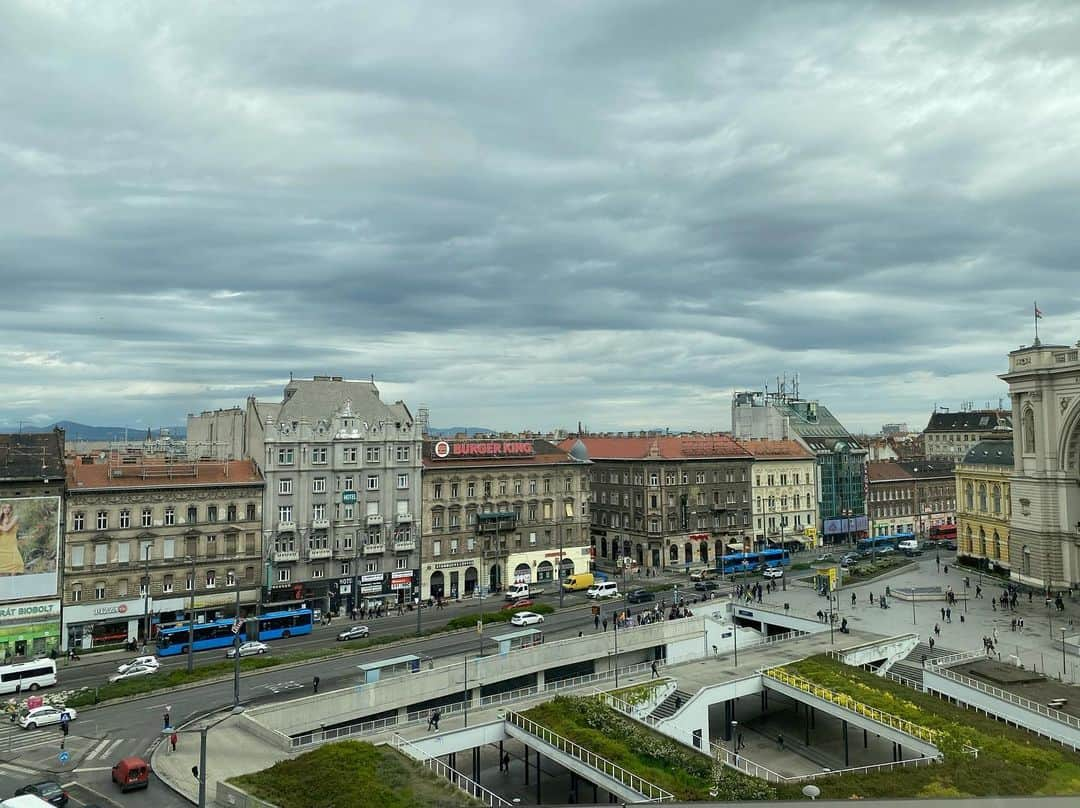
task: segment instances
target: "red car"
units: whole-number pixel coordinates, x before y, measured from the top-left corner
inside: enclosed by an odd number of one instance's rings
[[[508,610],[524,608],[534,605],[534,600],[523,598],[508,604],[503,607],[504,610]]]

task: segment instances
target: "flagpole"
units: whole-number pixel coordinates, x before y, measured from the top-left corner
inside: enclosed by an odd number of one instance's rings
[[[1037,304],[1037,300],[1034,303],[1034,316],[1035,338],[1035,345],[1039,344],[1038,326],[1039,316],[1039,312]]]

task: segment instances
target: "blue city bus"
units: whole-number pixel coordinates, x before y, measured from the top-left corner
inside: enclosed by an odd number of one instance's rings
[[[791,564],[791,553],[785,549],[768,549],[756,552],[736,553],[722,556],[717,565],[717,570],[723,575],[736,572],[752,572],[764,567],[787,566]]]
[[[862,552],[868,552],[879,551],[884,548],[896,549],[900,541],[916,539],[914,533],[908,532],[899,532],[891,535],[876,536],[860,539],[857,543],[857,549]]]
[[[252,640],[271,640],[312,633],[313,613],[311,609],[293,609],[266,613],[257,618],[250,618],[243,622],[239,636],[241,642]],[[193,630],[193,650],[198,651],[210,649],[232,647],[234,640],[232,629],[234,621],[231,617],[202,623],[196,623]],[[189,638],[189,626],[187,624],[160,629],[156,638],[158,656],[177,655],[187,653]]]

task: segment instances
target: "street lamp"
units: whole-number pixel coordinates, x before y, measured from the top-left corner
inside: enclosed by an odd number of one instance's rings
[[[562,609],[564,602],[563,569],[564,551],[564,532],[563,525],[557,523],[556,528],[559,539],[559,551],[558,570],[556,579],[559,590],[559,605]],[[624,578],[624,590],[625,588],[625,576]]]
[[[189,673],[193,671],[193,656],[195,608],[196,568],[196,561],[195,557],[190,557],[191,567],[191,588],[189,618],[189,627],[187,649],[187,670]]]
[[[737,755],[739,751],[738,738],[737,734],[738,720],[731,720],[730,723],[731,733],[732,749],[735,755]]]
[[[145,549],[145,568],[143,581],[144,601],[145,630],[143,647],[145,652],[146,646],[149,642],[151,635],[151,619],[149,609],[150,580],[149,567],[151,548],[151,544],[148,542]]]
[[[1067,674],[1066,668],[1067,664],[1066,657],[1066,645],[1065,641],[1067,629],[1066,625],[1060,628],[1062,639],[1063,669],[1062,679],[1063,683]]]
[[[615,678],[615,688],[618,689],[619,685],[618,650],[618,624],[619,622],[617,612],[612,612],[614,627],[614,656]]]
[[[913,618],[913,625],[916,625],[916,593],[914,584],[910,587]]]

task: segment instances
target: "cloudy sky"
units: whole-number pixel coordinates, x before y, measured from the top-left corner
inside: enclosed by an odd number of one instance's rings
[[[385,397],[430,406],[432,424],[544,429],[584,422],[593,429],[729,428],[731,392],[798,372],[803,396],[819,398],[855,430],[901,420],[921,428],[935,404],[998,403],[1007,351],[1031,341],[1033,300],[1045,311],[1041,336],[1058,342],[1080,339],[1077,214],[1080,204],[1080,3],[748,3],[594,0],[587,2],[33,2],[0,2],[0,271],[5,289],[0,327],[0,426],[67,418],[104,425],[178,424],[188,412],[279,394],[290,373],[375,377]]]

